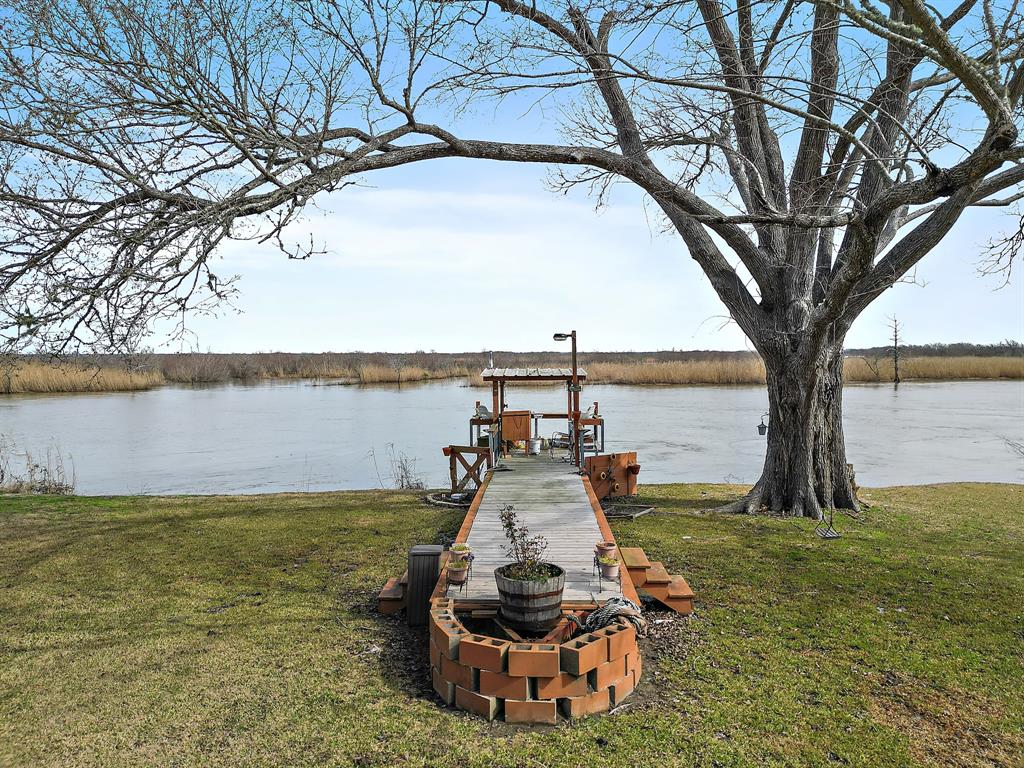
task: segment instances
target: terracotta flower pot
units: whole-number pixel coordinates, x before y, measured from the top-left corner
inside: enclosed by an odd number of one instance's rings
[[[601,563],[599,567],[603,578],[613,580],[618,578],[620,566],[620,563],[608,564]]]
[[[617,547],[615,543],[611,541],[605,541],[597,543],[596,550],[599,557],[605,557],[612,556],[615,554]]]
[[[468,573],[469,563],[462,561],[456,564],[450,563],[446,569],[448,583],[455,584],[461,584],[465,583]]]

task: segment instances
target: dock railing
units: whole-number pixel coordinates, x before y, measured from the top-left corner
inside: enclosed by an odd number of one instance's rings
[[[444,455],[449,458],[451,490],[452,494],[467,490],[469,485],[473,483],[473,490],[479,488],[483,483],[482,472],[485,464],[489,470],[493,465],[490,447],[448,445],[443,450]],[[460,478],[460,467],[465,473]],[[467,454],[473,457],[471,461],[466,458]]]

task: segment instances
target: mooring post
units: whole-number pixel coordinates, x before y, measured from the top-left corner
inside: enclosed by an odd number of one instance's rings
[[[443,549],[440,545],[415,545],[408,551],[408,577],[406,599],[406,612],[409,626],[424,626],[427,620],[429,600],[440,575],[440,560]]]

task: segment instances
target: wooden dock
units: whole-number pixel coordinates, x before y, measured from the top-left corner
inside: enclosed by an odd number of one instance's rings
[[[544,558],[566,570],[563,604],[581,605],[598,605],[611,597],[623,595],[637,600],[635,591],[623,567],[622,584],[604,579],[600,584],[594,565],[595,543],[612,537],[599,504],[586,480],[571,463],[543,456],[508,456],[502,461],[509,471],[494,470],[479,492],[457,540],[470,544],[475,557],[471,576],[464,587],[448,586],[447,596],[456,600],[485,605],[499,603],[493,570],[509,561],[502,551],[507,542],[499,518],[499,509],[505,505],[512,505],[532,535],[543,535],[549,543]]]
[[[378,596],[378,610],[392,615],[406,608],[410,625],[418,626],[427,607],[431,685],[447,705],[491,719],[502,718],[508,722],[557,724],[560,713],[573,719],[617,708],[639,683],[642,668],[635,611],[642,610],[640,596],[685,615],[693,611],[693,593],[683,576],[671,575],[661,562],[651,561],[640,547],[618,547],[599,500],[637,494],[636,477],[640,469],[635,453],[604,453],[604,420],[595,401],[584,416],[580,407],[581,382],[586,374],[577,367],[575,331],[555,334],[555,340],[572,339],[572,368],[495,368],[492,363],[480,376],[492,384],[492,410],[477,401],[467,445],[442,448],[449,461],[452,496],[470,487],[477,488],[454,543],[468,544],[473,556],[468,575],[456,548],[439,554],[437,545],[410,549],[408,577],[388,579]],[[548,542],[543,559],[565,570],[560,617],[552,610],[553,625],[539,638],[502,614],[494,571],[511,560],[504,554],[507,541],[500,519],[501,509],[513,506],[519,523]],[[506,384],[539,381],[566,385],[566,412],[510,411],[505,401]],[[599,542],[615,542],[620,562],[619,580],[600,579],[594,555]],[[563,422],[567,431],[554,432],[548,446],[566,455],[528,455],[540,443],[538,421],[548,419]],[[626,612],[594,610],[621,595],[637,605]],[[434,586],[427,606],[423,600],[423,583]],[[459,568],[446,567],[457,557]],[[465,584],[449,584],[454,576]]]

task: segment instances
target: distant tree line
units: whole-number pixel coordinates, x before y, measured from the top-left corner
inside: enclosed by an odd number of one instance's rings
[[[900,353],[906,357],[1019,357],[1024,356],[1024,343],[1008,339],[995,344],[975,344],[966,342],[919,344],[900,344]],[[877,357],[889,354],[892,349],[891,345],[866,348],[845,349],[846,356],[850,357],[854,356]]]

